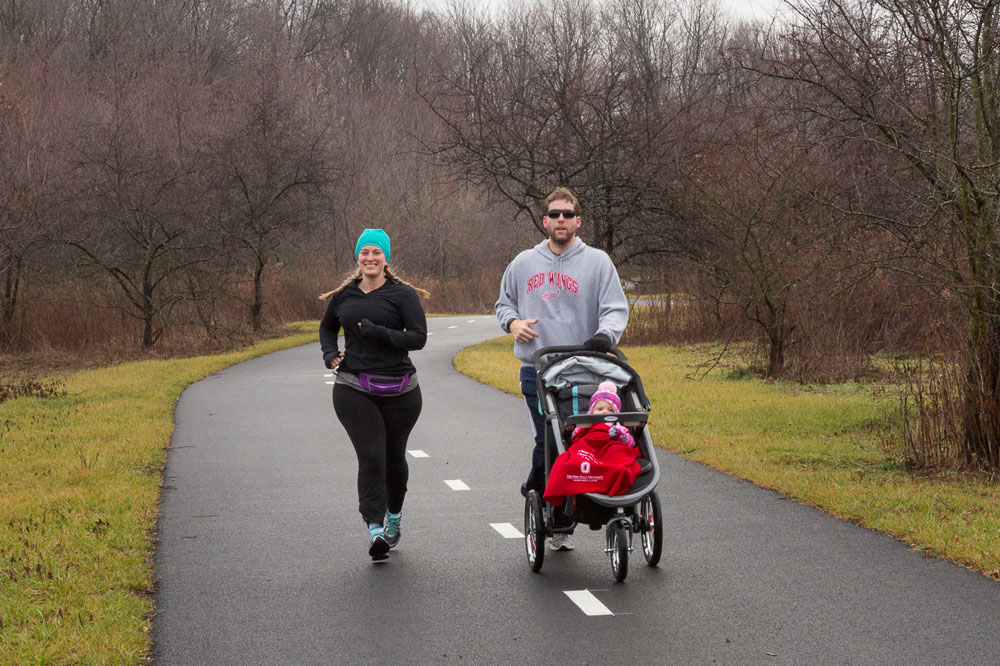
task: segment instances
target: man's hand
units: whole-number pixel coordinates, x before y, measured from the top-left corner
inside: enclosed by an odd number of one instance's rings
[[[611,340],[606,335],[598,334],[585,341],[583,346],[589,351],[608,353],[611,350],[612,344]]]
[[[539,336],[530,326],[535,324],[540,320],[537,318],[525,320],[516,319],[511,322],[509,326],[509,330],[514,337],[515,341],[522,343],[528,343]]]

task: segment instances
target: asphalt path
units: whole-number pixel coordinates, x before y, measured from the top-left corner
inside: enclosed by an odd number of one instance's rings
[[[156,612],[153,622],[154,663],[160,666],[411,664],[756,664],[963,665],[1000,663],[1000,584],[941,560],[925,557],[890,538],[844,522],[662,451],[659,455],[665,543],[659,568],[646,567],[637,539],[627,582],[614,584],[601,533],[578,527],[575,552],[547,553],[541,573],[529,572],[521,538],[503,536],[512,529],[523,532],[523,500],[518,492],[530,459],[531,432],[523,401],[458,375],[451,360],[462,347],[500,334],[493,317],[431,318],[427,348],[414,354],[424,398],[423,412],[409,442],[410,479],[400,546],[386,563],[373,564],[367,555],[367,532],[357,511],[356,458],[332,408],[328,375],[316,344],[272,354],[223,370],[186,389],[177,406],[158,529]]]

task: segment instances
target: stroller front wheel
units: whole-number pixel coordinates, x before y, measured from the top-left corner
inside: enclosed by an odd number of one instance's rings
[[[626,578],[628,571],[629,538],[628,533],[624,525],[620,522],[614,522],[609,524],[607,530],[608,549],[611,560],[612,570],[616,582],[623,582]]]
[[[543,564],[545,549],[545,540],[546,532],[542,508],[542,499],[537,491],[533,490],[528,492],[525,502],[525,534],[524,532],[526,554],[531,571],[536,573],[540,571]]]

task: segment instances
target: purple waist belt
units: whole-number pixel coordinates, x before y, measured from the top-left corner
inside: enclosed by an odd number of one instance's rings
[[[357,373],[357,378],[362,389],[373,394],[397,394],[402,392],[409,386],[411,379],[411,375],[407,374],[401,377],[386,377],[373,375],[366,373]]]

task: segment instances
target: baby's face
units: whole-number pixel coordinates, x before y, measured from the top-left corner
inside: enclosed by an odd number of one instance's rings
[[[609,401],[604,400],[600,400],[595,404],[591,414],[611,414],[616,413],[613,407]]]

